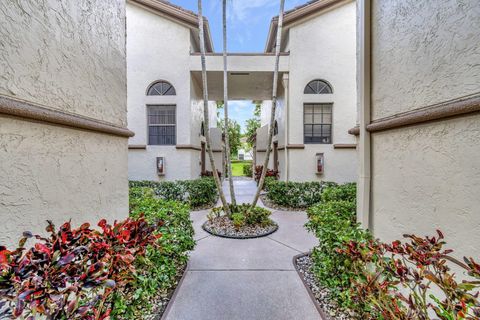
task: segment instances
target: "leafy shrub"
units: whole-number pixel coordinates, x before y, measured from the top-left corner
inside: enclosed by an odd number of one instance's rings
[[[258,225],[267,226],[272,224],[272,220],[268,217],[272,214],[270,211],[264,208],[260,207],[256,207],[252,208],[249,204],[241,204],[234,206],[230,204],[230,211],[231,213],[230,218],[233,222],[234,216],[236,217],[237,221],[241,221],[240,215],[244,217],[245,224],[250,225]],[[225,213],[223,207],[217,207],[212,209],[211,215],[209,215],[209,219],[213,219],[214,217],[218,217]]]
[[[205,206],[212,206],[216,204],[218,197],[218,193],[215,182],[212,178],[204,178],[200,179],[181,181],[186,186],[187,196],[188,202],[192,208],[197,208]]]
[[[361,228],[355,221],[355,184],[345,185],[327,188],[322,192],[321,202],[307,210],[309,221],[306,225],[307,229],[315,234],[320,243],[312,252],[313,265],[312,269],[319,283],[329,289],[332,297],[340,306],[354,310],[360,319],[389,319],[396,320],[419,319],[429,319],[433,312],[441,320],[476,319],[480,318],[480,303],[478,299],[478,291],[480,287],[480,265],[470,258],[461,262],[450,256],[451,250],[444,250],[443,234],[438,231],[438,237],[427,237],[423,238],[412,235],[406,235],[411,243],[402,243],[398,240],[388,245],[377,240],[367,231]],[[453,263],[475,279],[458,283],[448,264]],[[442,299],[435,295],[442,292]]]
[[[343,201],[356,202],[356,183],[346,183],[338,186],[333,184],[328,185],[323,191],[321,196],[322,202],[337,201]]]
[[[267,198],[275,204],[282,206],[296,208],[306,208],[320,202],[324,190],[328,187],[335,186],[336,184],[332,182],[326,182],[322,181],[318,182],[287,182],[274,180],[270,178],[271,179],[266,180],[265,190],[267,191]],[[348,188],[344,188],[349,190],[351,189],[351,185],[356,186],[353,184],[348,184]]]
[[[352,279],[349,292],[356,307],[365,319],[431,319],[432,312],[440,319],[480,319],[480,301],[478,297],[480,286],[480,265],[471,258],[465,258],[463,263],[448,255],[454,250],[444,250],[445,241],[442,233],[437,231],[438,237],[419,237],[412,235],[405,235],[410,243],[403,243],[398,240],[388,244],[373,240],[366,244],[352,241],[338,252],[352,261],[352,267],[356,275]],[[453,263],[472,278],[458,283],[448,264]],[[438,299],[438,293],[443,297]]]
[[[245,225],[245,222],[246,218],[244,214],[240,213],[236,212],[238,213],[234,213],[231,215],[231,219],[236,229],[239,229]]]
[[[308,209],[307,212],[309,219],[306,225],[307,230],[312,231],[319,240],[319,245],[312,250],[312,259],[314,263],[312,270],[320,284],[331,289],[332,297],[336,299],[343,307],[351,307],[349,291],[345,289],[350,287],[350,279],[356,275],[352,269],[351,259],[338,253],[344,243],[347,243],[353,239],[359,243],[367,243],[371,238],[370,234],[359,227],[355,222],[355,213],[356,207],[354,202],[341,200],[337,201],[323,202]]]
[[[31,233],[25,232],[18,249],[9,252],[5,247],[0,247],[0,298],[9,302],[12,316],[32,319],[40,314],[50,319],[107,319],[112,311],[110,301],[112,292],[121,292],[131,285],[136,271],[134,260],[146,256],[147,246],[159,250],[157,240],[161,234],[154,234],[156,226],[148,223],[141,215],[137,220],[127,219],[112,226],[101,220],[98,224],[102,231],[92,230],[87,222],[79,228],[73,230],[69,222],[62,225],[57,231],[52,223],[48,222],[47,231],[50,237],[34,236],[38,241],[27,251],[24,246],[28,238],[34,238]]]
[[[259,165],[255,167],[255,181],[259,182],[260,178],[262,174],[263,166],[261,165]],[[274,179],[278,179],[279,175],[279,170],[267,169],[266,177],[273,177]]]
[[[134,277],[134,281],[127,291],[114,295],[114,307],[112,315],[127,319],[139,319],[144,311],[152,308],[151,301],[162,292],[166,292],[176,284],[176,279],[180,274],[188,259],[188,251],[193,250],[195,242],[193,238],[194,232],[189,213],[189,206],[178,202],[162,200],[149,194],[135,197],[137,188],[131,188],[130,196],[130,215],[135,218],[143,216],[150,223],[160,222],[156,233],[163,235],[158,241],[161,251],[154,247],[148,247],[145,256],[136,260],[135,264],[138,271]]]
[[[160,182],[156,181],[130,181],[130,188],[139,188],[137,187],[149,188],[153,190],[156,196],[163,200],[170,201],[177,201],[187,203],[193,208],[197,208],[214,205],[217,201],[218,195],[217,189],[213,178],[200,178],[202,179],[175,181],[176,182],[164,181]]]
[[[243,167],[243,174],[248,177],[252,177],[253,175],[253,173],[252,164],[250,163],[246,164],[244,164]]]
[[[209,170],[205,171],[201,173],[201,177],[213,177],[213,171],[207,171]],[[220,179],[222,176],[222,172],[220,172],[217,168],[217,172]]]

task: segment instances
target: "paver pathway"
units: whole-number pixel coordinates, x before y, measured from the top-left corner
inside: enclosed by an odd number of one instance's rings
[[[209,235],[200,227],[206,220],[207,210],[192,212],[191,217],[194,223],[197,245],[191,256],[188,271],[167,316],[168,320],[270,320],[298,320],[321,319],[304,286],[294,268],[292,261],[293,256],[309,250],[316,245],[316,238],[306,232],[303,226],[307,218],[304,212],[293,212],[275,211],[271,216],[279,225],[278,231],[267,237],[245,240],[226,239]],[[247,203],[252,200],[256,189],[255,181],[239,180],[234,182],[238,203]],[[228,187],[225,181],[224,190],[228,195]]]

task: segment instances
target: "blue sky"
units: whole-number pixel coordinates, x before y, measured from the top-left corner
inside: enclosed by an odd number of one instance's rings
[[[278,15],[279,9],[279,1],[275,0],[227,0],[227,13],[228,47],[228,52],[263,52],[270,24],[271,18]],[[215,51],[220,53],[223,49],[222,20],[222,0],[203,0],[203,15],[207,17],[210,25]],[[244,130],[246,120],[253,117],[254,105],[249,101],[230,101],[229,105],[230,117],[240,123]],[[197,12],[197,0],[170,0],[170,2],[192,11]],[[288,10],[309,0],[286,0],[284,9]]]
[[[263,52],[271,18],[279,14],[279,0],[227,0],[228,52]],[[203,0],[203,14],[208,18],[214,43],[215,51],[221,52],[223,47],[222,38],[222,0]],[[170,0],[170,2],[192,11],[197,12],[197,0]],[[309,0],[286,0],[285,5],[285,9],[287,10],[304,3]]]

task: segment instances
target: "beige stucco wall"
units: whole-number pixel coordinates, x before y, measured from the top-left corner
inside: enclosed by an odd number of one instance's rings
[[[372,162],[373,166],[372,185],[372,212],[374,212],[372,224],[376,236],[386,240],[400,239],[404,233],[415,233],[419,235],[434,234],[435,229],[441,229],[445,234],[450,248],[456,249],[459,255],[479,256],[480,231],[479,197],[480,191],[480,148],[480,114],[374,134],[372,141]]]
[[[383,117],[479,92],[480,80],[480,31],[480,6],[478,0],[466,0],[461,2],[454,0],[420,1],[409,2],[392,0],[372,1],[372,38],[372,51],[373,55],[372,72],[373,81],[372,92],[373,103],[372,108],[372,120]]]
[[[48,1],[0,1],[0,94],[11,96],[41,104],[46,106],[106,121],[122,126],[126,126],[125,37],[125,1],[115,0],[111,1],[85,0],[80,3],[75,1],[46,0]]]
[[[44,107],[89,117],[122,126],[126,126],[125,6],[124,1],[112,1],[86,0],[81,3],[50,0],[46,1],[0,1],[0,95],[7,96],[40,104]],[[10,246],[14,246],[22,232],[27,230],[37,233],[43,233],[46,225],[45,220],[50,219],[58,225],[71,219],[75,225],[88,221],[95,225],[102,217],[111,221],[125,217],[128,213],[127,154],[127,139],[115,136],[37,122],[31,122],[24,119],[0,116],[0,221],[4,222],[0,236],[0,243]]]
[[[437,228],[445,232],[448,246],[456,250],[455,255],[479,256],[480,224],[479,206],[480,182],[480,116],[476,114],[390,130],[372,134],[372,170],[371,225],[376,236],[386,240],[400,239],[404,233],[433,234]],[[480,46],[480,35],[476,30],[480,30],[480,8],[476,0],[461,1],[435,1],[404,2],[392,1],[373,1],[372,38],[372,106],[374,119],[424,107],[433,104],[480,92]]]
[[[303,129],[303,103],[333,103],[333,111],[332,144],[311,144],[305,145],[305,149],[295,149],[289,150],[289,179],[296,181],[326,180],[339,182],[356,181],[357,177],[357,156],[354,149],[334,149],[333,144],[356,144],[355,138],[347,133],[356,124],[356,4],[352,1],[292,27],[289,32],[290,64],[288,98],[289,133],[288,144],[299,145],[304,144]],[[314,79],[323,79],[329,82],[333,88],[333,94],[311,95],[303,94],[305,86]],[[315,157],[316,153],[324,153],[326,162],[324,175],[316,176],[316,166]]]
[[[24,121],[20,119],[0,117],[0,219],[3,225],[0,235],[0,243],[10,245],[17,242],[23,231],[44,232],[47,219],[51,220],[58,226],[70,219],[77,226],[84,222],[89,222],[94,226],[102,217],[112,222],[128,215],[127,150],[127,139],[108,135]]]

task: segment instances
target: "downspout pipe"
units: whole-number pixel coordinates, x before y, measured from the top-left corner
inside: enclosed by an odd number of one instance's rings
[[[359,71],[358,78],[359,126],[360,131],[359,140],[359,179],[357,191],[357,220],[363,227],[373,231],[371,215],[371,134],[366,130],[371,121],[371,0],[359,0],[357,9],[359,18],[358,28],[359,42],[359,54],[357,55],[358,71]]]
[[[290,101],[289,92],[289,74],[285,73],[282,80],[284,89],[285,105],[284,107],[285,109],[284,115],[285,119],[284,128],[285,128],[284,133],[285,135],[284,140],[284,144],[285,150],[284,148],[285,162],[285,179],[288,183],[289,179],[289,150],[288,146],[289,136],[289,99]]]

